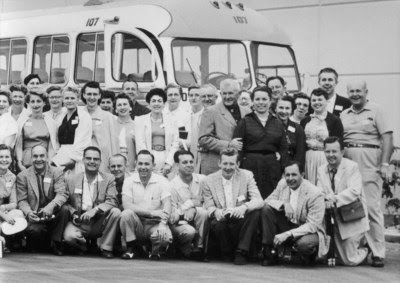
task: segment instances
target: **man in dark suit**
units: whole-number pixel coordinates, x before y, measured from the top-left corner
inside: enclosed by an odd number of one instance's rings
[[[240,266],[247,263],[246,257],[249,251],[253,236],[256,231],[259,220],[260,209],[263,207],[263,202],[252,172],[238,167],[238,150],[231,148],[220,151],[220,159],[218,164],[221,170],[207,176],[202,183],[202,188],[204,200],[204,206],[207,210],[211,221],[211,229],[215,234],[219,242],[223,258],[228,260],[235,252],[234,263]]]
[[[232,140],[233,133],[240,119],[250,112],[251,110],[238,105],[237,100],[239,95],[240,85],[238,81],[231,79],[226,79],[221,82],[220,86],[222,102],[208,108],[204,111],[201,119],[199,133],[199,150],[201,153],[201,164],[200,173],[207,175],[216,172],[218,169],[219,152],[229,146],[236,148],[239,152],[242,148],[242,142],[240,138],[234,139]]]
[[[327,67],[319,71],[318,80],[319,86],[327,92],[329,96],[328,101],[327,110],[331,113],[339,117],[341,112],[346,109],[351,107],[351,103],[349,99],[345,97],[341,96],[337,94],[335,89],[338,82],[338,73],[332,68]]]
[[[68,198],[68,193],[65,188],[64,178],[62,170],[51,166],[47,163],[48,161],[47,151],[42,145],[38,145],[32,148],[32,166],[18,174],[17,179],[17,196],[19,209],[22,210],[28,221],[28,226],[25,232],[27,239],[27,247],[33,250],[39,247],[44,247],[43,243],[48,244],[49,235],[53,243],[53,252],[57,255],[64,255],[61,244],[64,229],[69,219],[69,210],[64,204]]]
[[[150,109],[145,106],[141,104],[137,101],[137,98],[139,94],[139,90],[138,85],[136,81],[130,78],[129,78],[122,84],[123,92],[125,93],[130,97],[134,105],[134,106],[131,112],[131,118],[134,120],[136,116],[141,116],[150,113]]]
[[[68,224],[64,232],[64,238],[65,242],[83,252],[86,251],[86,239],[98,239],[99,247],[101,251],[101,255],[106,258],[113,258],[112,252],[117,232],[118,220],[121,212],[118,208],[117,192],[115,185],[115,179],[113,175],[99,171],[101,160],[101,151],[96,147],[91,146],[84,149],[83,160],[85,168],[85,172],[75,175],[68,176],[66,183],[70,196],[69,208],[72,218]]]

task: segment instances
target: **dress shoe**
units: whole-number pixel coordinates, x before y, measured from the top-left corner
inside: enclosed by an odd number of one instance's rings
[[[383,258],[379,257],[372,257],[372,264],[370,264],[374,267],[384,267],[384,262]]]
[[[247,264],[247,260],[245,256],[242,251],[238,251],[235,253],[234,264],[237,265],[245,265]]]
[[[123,253],[121,257],[121,259],[123,259],[127,260],[136,258],[136,255],[132,252],[130,252],[126,251],[128,252]]]
[[[102,250],[101,252],[101,256],[105,258],[110,259],[114,257],[113,253],[111,252],[113,251]]]
[[[53,254],[54,254],[58,256],[62,256],[64,255],[63,246],[62,248],[62,243],[58,242],[53,242],[53,248],[52,246]]]

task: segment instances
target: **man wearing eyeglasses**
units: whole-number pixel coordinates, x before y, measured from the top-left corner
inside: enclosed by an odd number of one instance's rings
[[[96,147],[91,146],[84,149],[83,159],[85,172],[75,175],[69,176],[66,181],[67,188],[70,193],[69,209],[71,214],[71,222],[68,223],[64,233],[64,239],[66,243],[75,248],[82,253],[87,251],[87,240],[100,238],[98,241],[102,256],[106,258],[113,258],[113,247],[117,232],[118,220],[121,213],[118,208],[117,191],[115,185],[115,178],[113,175],[99,171],[101,160],[101,151]]]

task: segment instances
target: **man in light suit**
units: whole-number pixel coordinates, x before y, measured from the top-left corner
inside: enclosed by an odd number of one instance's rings
[[[362,184],[362,177],[357,163],[346,158],[343,158],[344,148],[338,137],[328,137],[324,142],[324,150],[328,164],[322,165],[318,170],[317,187],[322,189],[325,196],[326,209],[334,209],[335,221],[337,225],[334,225],[334,239],[336,246],[339,262],[345,265],[357,265],[363,262],[367,258],[368,252],[366,245],[366,233],[369,229],[366,200]],[[336,208],[352,203],[360,198],[363,205],[365,213],[365,217],[349,222],[343,222]]]
[[[235,251],[234,263],[238,265],[242,265],[247,263],[246,255],[248,254],[253,236],[256,230],[259,219],[260,210],[263,206],[263,202],[261,196],[254,179],[252,172],[238,168],[238,151],[232,147],[221,151],[219,163],[221,170],[207,176],[204,180],[202,187],[204,199],[204,206],[208,211],[209,216],[211,220],[211,229],[215,234],[219,242],[223,259],[229,259]]]
[[[85,168],[85,172],[76,175],[72,175],[67,178],[67,188],[70,194],[69,210],[72,216],[64,232],[64,239],[67,244],[78,249],[83,252],[86,251],[86,239],[98,239],[98,243],[101,250],[101,255],[106,258],[113,258],[112,252],[117,232],[118,224],[118,220],[121,213],[118,208],[117,193],[115,185],[115,179],[113,175],[99,171],[101,160],[101,151],[96,147],[91,146],[84,149],[83,160]]]
[[[64,229],[69,219],[69,210],[64,204],[68,198],[68,193],[65,188],[63,173],[61,169],[49,165],[47,151],[42,145],[38,145],[32,148],[32,166],[18,174],[17,179],[17,197],[19,210],[22,210],[28,221],[28,226],[25,232],[27,239],[27,247],[33,250],[47,241],[49,233],[53,242],[53,252],[57,255],[64,255],[61,244]]]
[[[219,152],[221,151],[229,146],[234,148],[239,151],[242,149],[242,142],[240,138],[234,139],[232,140],[233,133],[240,119],[250,112],[250,109],[242,107],[237,104],[237,100],[239,95],[240,86],[238,81],[231,79],[224,79],[220,85],[222,102],[208,108],[204,111],[201,119],[199,133],[199,144],[201,155],[201,164],[200,173],[207,175],[216,172],[218,169]]]
[[[304,257],[305,262],[313,262],[316,256],[322,257],[328,252],[328,241],[326,237],[323,222],[325,210],[324,196],[320,190],[307,180],[303,179],[303,172],[301,164],[296,161],[291,161],[284,167],[284,178],[278,183],[277,187],[274,191],[265,201],[265,205],[261,214],[263,237],[262,241],[264,258],[261,264],[265,266],[276,264],[277,259],[272,253],[272,248],[281,246],[283,244],[292,246],[298,253]]]

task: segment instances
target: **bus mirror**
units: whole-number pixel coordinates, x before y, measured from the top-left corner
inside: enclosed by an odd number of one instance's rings
[[[309,93],[308,92],[310,81],[310,75],[307,71],[306,73],[301,74],[301,92],[305,93]]]

